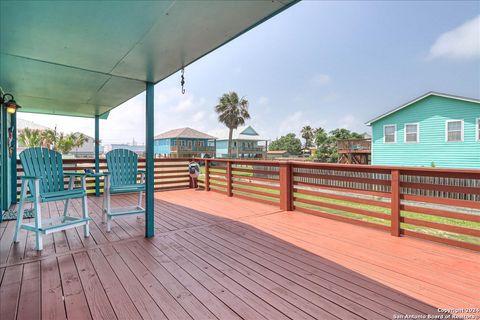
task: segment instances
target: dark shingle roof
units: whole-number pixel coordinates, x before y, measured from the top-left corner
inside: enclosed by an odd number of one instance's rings
[[[186,128],[181,128],[170,130],[155,136],[155,139],[179,138],[184,138],[205,139],[216,139],[216,137],[214,137],[205,133],[196,130],[191,128],[185,127]]]

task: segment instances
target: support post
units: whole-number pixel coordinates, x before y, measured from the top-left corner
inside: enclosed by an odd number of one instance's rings
[[[400,175],[399,170],[392,170],[391,173],[391,235],[399,237],[400,235],[400,185],[399,181],[400,179]]]
[[[95,142],[94,148],[95,158],[95,172],[99,174],[99,154],[100,150],[99,129],[99,115],[95,115],[95,138],[94,136]],[[96,197],[99,197],[100,193],[100,184],[99,177],[95,177],[95,193]]]
[[[7,128],[7,115],[6,110],[0,103],[0,162],[1,160],[0,167],[0,213],[3,213],[4,210],[8,209],[9,205],[7,198],[7,191],[9,187],[9,181],[7,181],[7,174],[8,145],[7,147],[8,142],[7,135],[8,135]],[[2,220],[2,214],[0,214],[0,223]],[[0,95],[2,92],[0,89]]]
[[[290,162],[286,162],[279,165],[279,171],[280,193],[280,209],[286,211],[293,211],[293,187],[292,166]]]
[[[226,180],[227,186],[227,196],[231,197],[233,196],[232,187],[232,165],[231,161],[227,161],[226,173],[226,177],[227,181]]]
[[[146,82],[146,135],[145,139],[146,143],[146,151],[145,155],[146,167],[146,180],[145,205],[146,203],[145,212],[145,236],[148,238],[154,236],[154,84],[150,82]]]
[[[209,160],[207,159],[205,159],[205,180],[204,184],[205,188],[205,191],[210,191],[210,186],[209,168]]]
[[[11,115],[12,141],[12,146],[11,163],[11,203],[16,205],[17,201],[17,112]]]

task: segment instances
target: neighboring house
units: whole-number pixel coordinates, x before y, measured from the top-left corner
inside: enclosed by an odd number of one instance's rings
[[[362,134],[360,135],[364,138],[362,139],[371,140],[372,137],[371,134],[370,134],[366,132],[365,132]]]
[[[110,144],[104,146],[104,153],[117,149],[126,149],[132,151],[136,153],[141,157],[145,157],[145,145],[139,145],[119,144]]]
[[[315,155],[317,151],[317,147],[309,147],[302,149],[302,155],[306,157],[315,156]]]
[[[276,150],[272,151],[267,151],[267,159],[276,159],[283,158],[291,156],[290,155],[287,150]]]
[[[216,137],[204,133],[191,128],[185,127],[187,128],[181,128],[168,131],[155,136],[155,154],[164,157],[212,157],[215,153],[214,140],[215,142]]]
[[[465,168],[473,168],[480,169],[480,100],[471,98],[461,97],[440,93],[430,92],[394,109],[369,121],[367,125],[372,126],[372,164],[379,165],[411,166]]]
[[[234,129],[232,137],[231,156],[234,158],[265,158],[267,149],[268,140],[260,136],[251,126]],[[216,153],[217,157],[228,157],[228,129],[225,134],[216,141]]]
[[[336,142],[337,146],[337,151],[339,155],[338,163],[349,164],[371,164],[371,138],[364,138],[362,139],[349,139],[339,140]],[[367,137],[370,135],[363,134],[363,137]]]

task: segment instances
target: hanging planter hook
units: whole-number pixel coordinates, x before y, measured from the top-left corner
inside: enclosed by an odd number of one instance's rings
[[[184,69],[182,66],[181,75],[181,90],[182,94],[185,94],[185,90],[184,85],[185,85],[184,74]]]

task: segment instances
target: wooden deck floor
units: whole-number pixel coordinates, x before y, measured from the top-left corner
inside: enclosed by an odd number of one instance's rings
[[[0,223],[0,316],[2,320],[17,319],[241,319],[391,319],[394,314],[420,315],[425,314],[439,314],[436,308],[462,308],[480,306],[480,257],[476,253],[415,239],[390,237],[387,233],[295,212],[281,212],[275,207],[209,192],[182,190],[156,193],[155,210],[156,237],[148,240],[143,237],[143,219],[125,217],[114,220],[111,233],[106,233],[100,218],[101,198],[88,198],[92,219],[90,238],[84,239],[81,230],[73,229],[44,237],[44,251],[40,254],[34,250],[34,237],[24,231],[19,244],[11,244],[15,222]],[[117,196],[112,199],[119,206],[135,200],[130,196]],[[49,204],[52,216],[62,211],[62,203]],[[79,214],[79,203],[75,203],[74,210]]]

